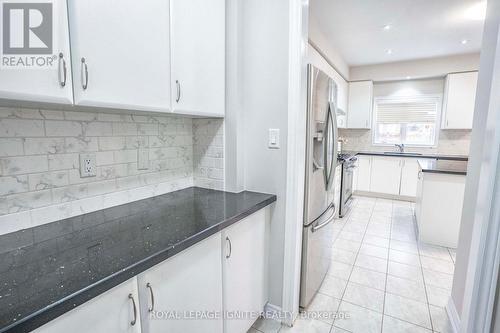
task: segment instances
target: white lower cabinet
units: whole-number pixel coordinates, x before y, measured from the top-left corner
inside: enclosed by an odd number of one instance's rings
[[[395,195],[399,195],[400,184],[401,166],[401,159],[397,158],[386,157],[382,157],[374,156],[372,159],[370,190],[372,192]]]
[[[267,209],[261,210],[228,228],[222,232],[225,249],[223,255],[224,299],[225,311],[231,314],[255,312],[262,311],[267,301],[267,251],[266,230],[267,226],[266,219]],[[224,333],[246,333],[256,319],[251,317],[246,319],[242,318],[229,319],[225,321]]]
[[[417,188],[419,169],[418,160],[413,158],[406,158],[402,160],[401,181],[400,189],[399,194],[402,196],[412,197],[416,197],[417,193]]]
[[[139,302],[137,284],[137,279],[134,277],[99,296],[83,304],[35,330],[36,333],[66,333],[70,331],[72,333],[141,333],[141,321],[139,307]],[[134,306],[136,311],[134,316]]]
[[[215,234],[142,273],[68,312],[34,331],[38,333],[67,333],[70,327],[71,333],[187,333],[246,333],[256,319],[255,314],[263,311],[268,298],[267,275],[268,234],[269,208],[264,208],[243,219],[224,230]],[[224,318],[223,311],[238,316]]]
[[[141,307],[142,328],[144,333],[157,333],[170,332],[186,333],[184,332],[217,333],[222,332],[223,323],[221,318],[211,319],[202,319],[193,317],[195,312],[199,311],[203,315],[220,314],[222,310],[222,290],[221,233],[216,234],[143,273],[138,276],[139,291]],[[175,316],[174,320],[170,315]]]
[[[370,191],[371,173],[371,166],[372,160],[370,156],[356,156],[358,157],[356,168],[354,169],[353,182],[354,190],[361,191]]]

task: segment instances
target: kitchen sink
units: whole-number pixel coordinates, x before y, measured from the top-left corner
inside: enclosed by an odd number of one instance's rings
[[[405,152],[384,152],[384,154],[391,155],[413,156],[419,156],[423,154],[419,153]]]

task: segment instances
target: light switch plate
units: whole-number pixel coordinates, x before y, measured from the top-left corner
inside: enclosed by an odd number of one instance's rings
[[[278,129],[269,129],[268,143],[268,147],[272,149],[279,149],[280,147],[280,130]]]
[[[137,160],[138,170],[145,170],[149,169],[149,153],[148,149],[138,149],[138,162]]]
[[[80,154],[80,174],[81,178],[92,177],[96,176],[96,158],[95,154]]]

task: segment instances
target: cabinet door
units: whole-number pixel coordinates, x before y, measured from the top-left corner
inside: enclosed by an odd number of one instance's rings
[[[223,232],[223,242],[225,250],[223,251],[224,297],[225,311],[263,311],[267,298],[267,280],[266,221],[267,209],[262,209],[230,227]],[[225,333],[239,333],[246,332],[254,322],[255,318],[243,319],[236,318],[225,320]]]
[[[37,329],[32,332],[39,333],[86,333],[90,332],[95,333],[141,333],[141,321],[139,309],[139,301],[137,287],[137,279],[134,277],[99,296],[81,305]],[[129,295],[133,298],[137,311],[137,316],[134,324],[132,325],[134,318],[134,304]]]
[[[370,190],[371,192],[396,195],[399,195],[401,175],[401,167],[402,161],[400,158],[384,157],[374,157],[372,159],[371,177]]]
[[[145,333],[185,332],[216,333],[222,332],[222,318],[212,319],[188,318],[172,319],[164,318],[154,314],[169,312],[181,315],[194,311],[209,311],[215,313],[222,313],[222,290],[221,233],[216,234],[143,273],[138,277],[143,322],[142,326]],[[149,310],[153,305],[154,299],[154,306],[151,313]]]
[[[400,192],[399,194],[403,196],[416,197],[417,191],[418,175],[419,171],[418,160],[410,158],[407,158],[402,160],[401,183],[400,188]]]
[[[360,191],[366,191],[364,192],[370,191],[372,160],[370,156],[358,156],[357,166],[354,171],[354,176],[355,190]]]
[[[463,73],[449,74],[446,79],[445,95],[444,102],[444,115],[442,124],[442,128],[447,129],[470,129],[472,128],[477,82],[478,76],[478,72],[469,72],[467,73]]]
[[[373,87],[373,81],[360,81],[358,82],[353,82],[349,83],[349,98],[348,100],[349,104],[347,120],[347,128],[354,128],[369,129],[371,126],[371,122]]]
[[[79,0],[69,2],[69,11],[73,70],[75,74],[74,82],[75,104],[79,105],[153,111],[168,111],[170,107],[169,14],[169,2],[162,0],[111,0],[107,1],[93,0]]]
[[[421,227],[421,210],[422,206],[423,186],[423,177],[424,179],[423,173],[419,167],[417,178],[417,190],[415,204],[415,216],[417,224],[418,231],[420,231]]]
[[[223,116],[225,105],[225,0],[171,0],[171,30],[172,82],[172,104],[174,112],[195,115]]]
[[[66,1],[52,1],[53,9],[53,55],[47,55],[53,57],[53,66],[46,69],[32,69],[28,68],[24,69],[0,68],[0,98],[6,99],[65,104],[73,104],[72,88],[71,61]]]

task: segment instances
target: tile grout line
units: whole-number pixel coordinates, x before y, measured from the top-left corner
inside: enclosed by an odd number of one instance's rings
[[[392,234],[394,207],[393,201],[391,201],[391,219],[389,235],[389,247],[387,250],[388,255],[386,269],[385,280],[384,293],[384,297],[382,313],[382,318],[380,332],[382,333],[383,331],[384,323],[385,309],[386,303],[387,287],[388,275],[388,271],[390,256],[390,247],[392,239],[391,238]]]

